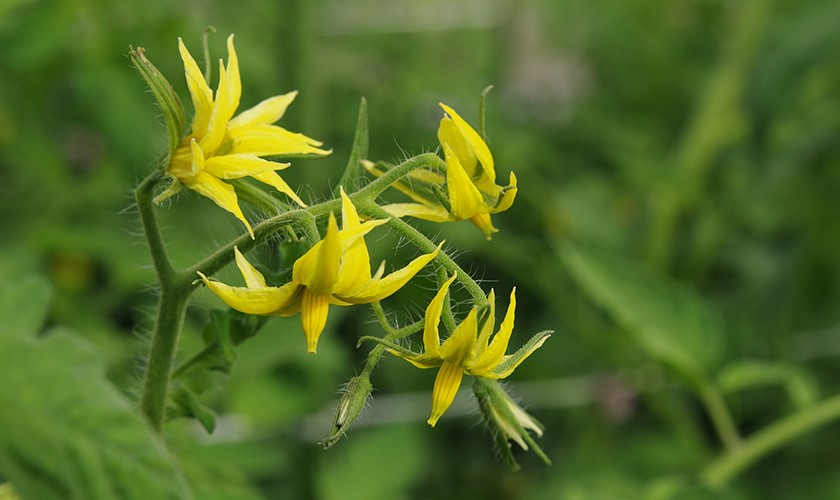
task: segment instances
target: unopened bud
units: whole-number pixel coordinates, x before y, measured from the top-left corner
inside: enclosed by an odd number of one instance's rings
[[[543,427],[537,420],[518,405],[502,388],[497,381],[476,377],[473,384],[473,390],[486,425],[493,431],[497,448],[505,462],[512,468],[518,468],[510,449],[510,441],[515,442],[524,450],[532,449],[545,463],[550,464],[550,460],[536,443],[530,433],[540,437],[543,433]]]
[[[321,443],[325,448],[329,448],[335,445],[343,436],[365,407],[372,391],[372,387],[368,375],[361,375],[352,378],[346,385],[341,399],[338,404],[330,433]]]
[[[136,48],[131,47],[129,54],[129,59],[146,82],[155,98],[163,114],[168,133],[170,157],[180,143],[184,133],[186,119],[184,109],[179,98],[168,81],[149,60],[146,56],[143,47]]]

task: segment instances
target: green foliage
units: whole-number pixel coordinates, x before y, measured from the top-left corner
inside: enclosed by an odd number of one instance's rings
[[[189,492],[171,457],[143,419],[131,406],[103,377],[103,367],[94,348],[69,331],[52,329],[39,339],[35,338],[50,299],[50,287],[41,279],[25,278],[13,286],[5,285],[0,303],[0,377],[6,388],[0,395],[0,427],[8,431],[0,433],[0,472],[26,498],[73,498],[98,499],[121,498],[187,498]]]
[[[725,352],[725,336],[719,315],[704,300],[691,290],[645,270],[638,264],[610,253],[591,250],[565,243],[560,253],[571,274],[594,301],[612,314],[632,336],[635,342],[652,358],[671,367],[694,385],[701,387],[721,363]]]

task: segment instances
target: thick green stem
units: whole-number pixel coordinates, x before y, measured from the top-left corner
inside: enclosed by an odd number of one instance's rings
[[[158,306],[158,312],[151,340],[152,341],[146,369],[140,406],[155,430],[160,432],[165,421],[166,403],[171,373],[190,290],[190,287],[169,288],[163,287]]]
[[[189,282],[184,280],[184,275],[173,268],[166,251],[152,204],[152,196],[154,187],[161,175],[155,172],[142,181],[135,193],[137,205],[150,251],[161,288],[157,317],[151,339],[151,345],[143,385],[140,406],[154,428],[159,432],[162,428],[165,417],[165,408],[171,369],[177,346],[190,289]]]
[[[730,412],[722,396],[716,387],[709,385],[700,388],[700,396],[710,416],[713,425],[719,437],[728,451],[733,451],[739,448],[742,443],[741,439]]]
[[[703,481],[708,485],[715,488],[725,486],[740,473],[771,452],[798,437],[834,420],[840,419],[840,395],[837,395],[799,411],[769,426],[748,438],[738,447],[725,453],[706,468],[701,474]]]

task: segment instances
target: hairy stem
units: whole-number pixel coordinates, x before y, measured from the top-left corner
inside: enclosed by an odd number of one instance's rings
[[[422,251],[427,252],[432,252],[438,247],[431,240],[410,225],[398,218],[391,218],[389,214],[375,203],[367,201],[357,206],[361,213],[371,217],[382,219],[389,219],[388,226],[410,241]],[[442,251],[435,257],[435,261],[442,265],[449,272],[457,275],[457,279],[472,296],[475,305],[482,306],[487,302],[484,292],[468,273],[464,270],[450,257]]]

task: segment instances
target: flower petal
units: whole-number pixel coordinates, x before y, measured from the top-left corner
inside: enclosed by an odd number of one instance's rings
[[[267,287],[264,277],[261,273],[248,262],[238,248],[234,246],[234,250],[236,263],[245,281],[248,288],[262,288]]]
[[[476,169],[479,165],[478,159],[475,154],[471,146],[467,142],[452,119],[448,116],[444,115],[440,122],[438,133],[438,139],[441,145],[446,145],[450,147],[459,160],[469,177],[476,177]]]
[[[440,357],[446,361],[460,366],[465,364],[475,344],[477,335],[477,308],[473,307],[470,311],[466,318],[458,325],[449,337],[444,341],[439,350]]]
[[[434,251],[420,256],[411,261],[407,266],[380,279],[372,279],[360,289],[347,295],[341,293],[335,292],[336,297],[347,302],[358,304],[370,303],[384,299],[394,293],[407,283],[408,281],[437,255],[443,243]]]
[[[470,373],[478,374],[493,370],[501,361],[507,349],[514,326],[516,302],[514,288],[511,293],[509,306],[504,319],[499,330],[488,347],[478,359],[474,365],[469,367]]]
[[[178,38],[179,49],[184,65],[188,89],[191,96],[195,112],[191,126],[192,130],[191,135],[200,139],[205,134],[206,130],[213,105],[213,98],[212,91],[205,80],[203,75],[196,62],[187,49],[181,38]]]
[[[440,346],[439,329],[439,324],[443,306],[448,289],[458,275],[452,275],[440,288],[430,303],[426,310],[424,320],[424,332],[423,336],[424,346],[424,354],[430,356],[440,358],[439,350]]]
[[[438,103],[451,118],[464,139],[470,146],[484,169],[485,174],[489,177],[491,181],[495,182],[495,173],[493,157],[487,145],[478,133],[450,107],[442,103]]]
[[[443,207],[416,203],[399,203],[381,206],[392,217],[400,218],[407,216],[413,217],[434,222],[444,222],[449,220],[449,213]]]
[[[505,211],[512,205],[518,191],[517,184],[517,179],[514,173],[511,171],[509,179],[509,186],[503,190],[495,208],[491,209],[491,213],[497,213]]]
[[[293,281],[306,286],[315,294],[330,295],[338,277],[341,257],[341,238],[338,233],[337,223],[333,214],[330,214],[327,230],[324,239],[315,245],[294,263],[293,270]]]
[[[435,381],[432,398],[432,408],[431,415],[427,422],[430,426],[434,427],[437,421],[449,407],[453,401],[460,386],[463,375],[462,369],[458,366],[448,362],[444,362],[439,371]]]
[[[326,324],[329,306],[329,296],[315,293],[309,289],[304,289],[301,304],[301,315],[302,325],[306,339],[308,352],[312,353],[316,352],[318,340]]]
[[[464,170],[457,157],[448,145],[444,145],[447,167],[447,185],[451,207],[450,213],[452,220],[464,220],[484,211],[485,203],[480,191],[475,186],[468,175]]]
[[[230,307],[246,314],[273,315],[289,316],[297,312],[300,303],[299,298],[300,287],[292,282],[280,287],[267,287],[255,288],[233,287],[208,278],[203,274],[199,272],[199,276],[208,288]]]
[[[240,113],[229,122],[229,128],[232,134],[235,134],[235,130],[241,128],[259,125],[266,125],[275,123],[284,115],[288,107],[294,100],[298,94],[298,91],[293,91],[286,94],[275,96],[264,100],[253,107]]]
[[[332,151],[324,150],[318,148],[322,143],[299,133],[295,133],[273,125],[259,125],[237,129],[231,152],[235,154],[239,153],[252,154],[259,156],[294,155],[312,154],[317,155],[328,155]]]
[[[212,175],[221,179],[235,179],[253,175],[265,172],[272,172],[276,170],[281,170],[289,167],[291,163],[280,163],[267,160],[248,154],[235,154],[231,155],[214,156],[206,159],[204,165],[204,169]]]
[[[492,239],[492,234],[498,232],[498,229],[493,226],[492,220],[490,215],[485,213],[476,214],[469,218],[470,222],[480,229],[485,235],[485,236],[488,241]]]
[[[359,238],[343,250],[341,269],[333,292],[340,295],[352,294],[371,280],[370,257],[364,239]],[[342,201],[342,236],[350,234],[362,225],[354,205],[341,186],[340,193]]]
[[[472,353],[468,362],[470,366],[476,362],[482,355],[489,345],[489,341],[495,327],[495,293],[492,288],[487,298],[488,307],[484,311],[484,321],[483,326],[481,323],[482,317],[478,317],[479,321],[480,332]]]
[[[201,172],[196,177],[183,180],[184,184],[198,193],[211,199],[220,207],[234,214],[246,227],[253,240],[254,236],[252,228],[243,214],[238,204],[238,199],[233,187],[210,175],[205,172]]]
[[[273,171],[269,171],[253,174],[251,174],[251,177],[263,183],[270,185],[293,200],[296,203],[300,206],[305,208],[307,205],[288,184],[284,181],[280,175]]]

